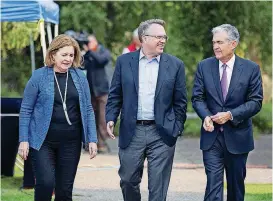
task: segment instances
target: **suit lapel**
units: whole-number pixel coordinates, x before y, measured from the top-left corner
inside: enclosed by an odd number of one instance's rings
[[[167,71],[169,67],[168,62],[167,63],[168,59],[167,56],[163,53],[162,52],[160,59],[158,74],[157,83],[156,87],[155,96],[154,100],[156,100],[157,97],[159,93],[161,88],[164,81],[164,79],[168,73],[167,72]]]
[[[215,58],[214,64],[212,66],[211,71],[213,78],[213,79],[215,86],[217,92],[220,99],[222,103],[224,102],[222,92],[220,81],[219,66],[219,60],[218,60]]]
[[[226,98],[226,102],[231,95],[233,91],[236,87],[242,72],[242,65],[243,65],[241,61],[240,57],[236,56],[234,65],[232,75],[230,82],[228,93]]]
[[[135,88],[138,95],[139,87],[139,58],[140,50],[139,50],[135,52],[134,53],[132,56],[132,60],[131,58],[130,64],[133,76],[133,81],[134,79]]]

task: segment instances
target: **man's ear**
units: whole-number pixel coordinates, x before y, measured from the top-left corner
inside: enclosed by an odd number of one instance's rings
[[[232,44],[233,50],[237,47],[238,43],[236,41],[232,41]]]

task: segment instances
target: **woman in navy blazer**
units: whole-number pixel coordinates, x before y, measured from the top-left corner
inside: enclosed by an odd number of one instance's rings
[[[58,36],[53,40],[48,49],[45,62],[47,66],[34,71],[26,86],[20,112],[19,125],[19,153],[22,158],[26,160],[29,153],[32,160],[34,173],[36,179],[35,190],[35,201],[51,201],[53,189],[55,188],[55,201],[61,200],[72,201],[72,194],[73,186],[81,151],[81,141],[89,142],[89,151],[91,159],[95,157],[97,153],[97,139],[95,121],[93,109],[91,105],[91,97],[88,83],[84,73],[80,70],[76,68],[80,66],[81,55],[79,46],[76,41],[70,37],[64,34]]]

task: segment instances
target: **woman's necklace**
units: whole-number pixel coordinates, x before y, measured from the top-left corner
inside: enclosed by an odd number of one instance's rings
[[[64,97],[63,99],[62,95],[59,85],[56,75],[55,71],[54,70],[54,75],[56,82],[59,92],[62,102],[64,113],[67,121],[69,125],[73,125],[72,124],[69,118],[67,111],[66,100],[67,92],[68,76],[68,70],[67,73],[66,79],[65,92]]]

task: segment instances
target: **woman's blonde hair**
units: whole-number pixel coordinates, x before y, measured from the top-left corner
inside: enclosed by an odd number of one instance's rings
[[[73,67],[80,67],[82,62],[82,60],[80,48],[76,40],[69,36],[64,34],[62,34],[57,36],[56,36],[50,44],[48,48],[45,60],[45,64],[50,67],[53,67],[55,63],[53,57],[54,54],[61,48],[68,46],[72,46],[74,49],[74,60],[72,64]]]

